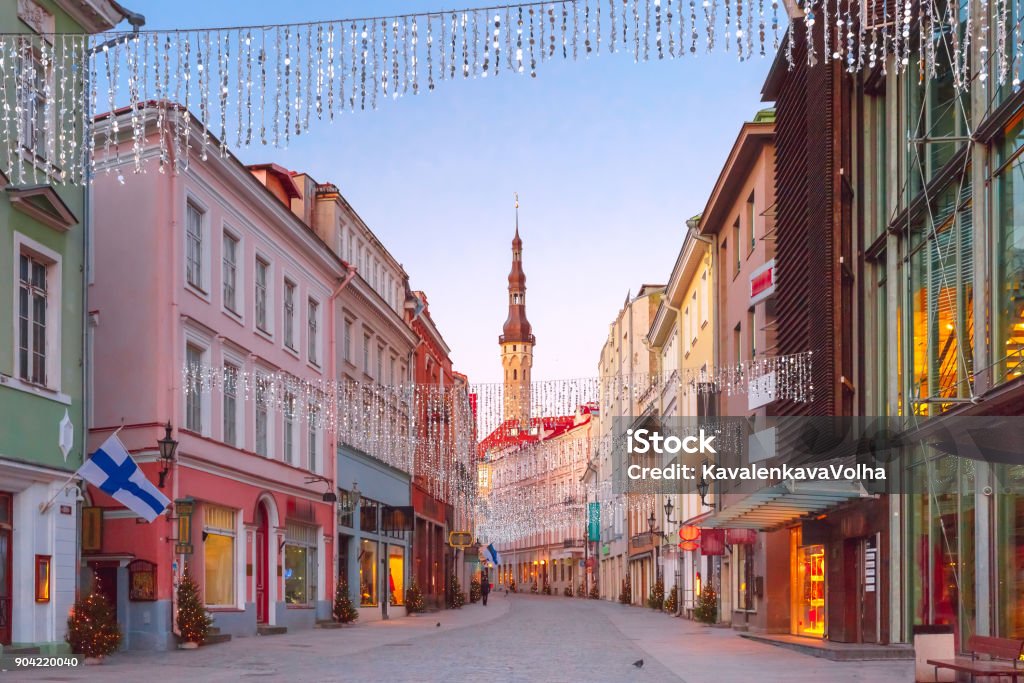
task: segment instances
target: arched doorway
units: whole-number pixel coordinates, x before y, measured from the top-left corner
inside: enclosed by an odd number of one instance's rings
[[[258,624],[267,624],[269,619],[269,564],[268,560],[269,532],[269,514],[265,503],[261,501],[257,504],[256,515],[255,560],[255,598]]]

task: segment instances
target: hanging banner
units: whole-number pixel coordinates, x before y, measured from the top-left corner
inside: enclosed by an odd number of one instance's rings
[[[588,504],[588,541],[600,541],[600,503],[596,502],[592,502]]]
[[[725,549],[725,529],[703,529],[701,533],[700,547],[702,556],[719,556],[724,555]]]

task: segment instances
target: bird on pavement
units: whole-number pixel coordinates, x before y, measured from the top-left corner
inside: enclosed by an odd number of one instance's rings
[[[436,627],[440,627],[442,623],[438,622],[436,623]]]
[[[633,666],[637,668],[638,669],[642,668],[644,664],[644,661],[645,660],[641,659],[634,662],[633,661]]]

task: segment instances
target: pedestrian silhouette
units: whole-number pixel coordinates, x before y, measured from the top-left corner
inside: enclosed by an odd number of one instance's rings
[[[482,572],[481,579],[481,593],[483,606],[487,607],[489,593],[491,589],[488,572],[486,570]]]

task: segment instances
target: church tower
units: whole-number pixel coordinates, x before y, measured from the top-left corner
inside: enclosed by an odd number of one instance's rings
[[[503,332],[499,339],[504,377],[504,420],[517,420],[523,429],[528,428],[531,411],[531,400],[530,393],[533,350],[535,340],[530,323],[527,319],[525,306],[526,280],[522,265],[522,243],[518,229],[518,197],[516,197],[516,230],[512,245],[512,265],[508,280],[508,315],[503,327]]]

